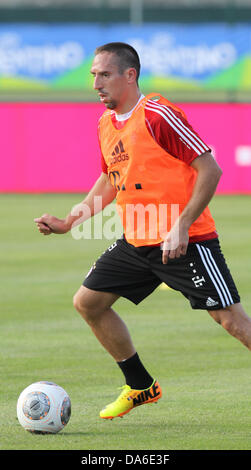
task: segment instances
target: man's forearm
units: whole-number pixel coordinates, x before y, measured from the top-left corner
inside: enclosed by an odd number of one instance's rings
[[[102,174],[96,182],[93,187],[81,203],[77,204],[67,216],[65,219],[65,223],[69,231],[73,226],[78,225],[99,212],[105,207],[112,202],[114,198],[116,193],[114,189],[110,183],[108,178],[106,175]]]
[[[201,214],[208,205],[212,198],[215,193],[217,186],[221,176],[222,172],[218,165],[210,165],[201,167],[198,172],[196,181],[191,198],[181,214],[179,221],[185,228],[189,229],[191,225]]]

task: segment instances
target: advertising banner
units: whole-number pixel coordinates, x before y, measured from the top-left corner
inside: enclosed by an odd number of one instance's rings
[[[103,105],[98,103],[84,104],[28,103],[12,104],[2,103],[0,107],[0,126],[1,130],[0,151],[0,192],[86,192],[92,187],[101,172],[100,152],[97,134],[97,127],[98,121],[104,109]],[[251,134],[250,130],[251,114],[251,105],[245,104],[181,104],[180,106],[185,112],[190,123],[209,147],[223,171],[217,192],[226,194],[231,193],[251,193]]]
[[[169,89],[198,91],[213,90],[251,90],[251,24],[164,24],[150,24],[139,26],[124,24],[103,26],[96,24],[35,24],[0,24],[0,90],[71,90],[92,90],[92,80],[90,69],[94,51],[96,47],[107,42],[118,41],[126,42],[135,47],[141,58],[142,68],[140,86],[144,89],[155,89],[160,91]]]

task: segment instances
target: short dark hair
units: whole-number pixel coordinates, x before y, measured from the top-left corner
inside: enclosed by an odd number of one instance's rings
[[[101,46],[97,47],[95,51],[95,55],[104,52],[108,52],[116,54],[119,60],[118,65],[120,73],[122,73],[128,68],[134,68],[136,71],[136,78],[137,84],[139,79],[140,71],[140,61],[139,56],[135,49],[127,43],[119,42],[112,42]]]

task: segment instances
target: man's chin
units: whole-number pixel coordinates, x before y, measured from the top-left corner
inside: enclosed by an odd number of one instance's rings
[[[105,107],[112,110],[115,109],[117,104],[114,102],[109,102],[105,103],[104,101],[104,105],[107,106]]]

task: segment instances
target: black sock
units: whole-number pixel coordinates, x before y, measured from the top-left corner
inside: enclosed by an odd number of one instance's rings
[[[133,389],[139,390],[143,390],[148,388],[153,384],[153,379],[142,364],[140,358],[136,352],[134,355],[125,361],[117,362],[125,377],[126,383],[128,385]]]

